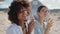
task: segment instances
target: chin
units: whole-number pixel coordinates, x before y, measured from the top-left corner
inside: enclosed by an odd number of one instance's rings
[[[47,16],[46,14],[45,17]]]
[[[26,20],[28,19],[23,19]]]

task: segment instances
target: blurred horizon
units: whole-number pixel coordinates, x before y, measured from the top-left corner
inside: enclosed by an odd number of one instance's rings
[[[49,8],[50,9],[60,9],[60,5],[58,4],[60,4],[60,0],[36,0],[38,1]],[[0,0],[0,9],[4,8],[8,8],[13,0],[6,0],[2,1]],[[32,1],[36,1],[34,0],[28,0],[31,2]]]
[[[6,1],[4,0],[0,0],[1,1]]]

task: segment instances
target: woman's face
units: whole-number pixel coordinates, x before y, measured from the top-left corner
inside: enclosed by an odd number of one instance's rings
[[[27,20],[28,13],[26,12],[28,12],[24,7],[21,11],[21,12],[18,13],[18,20]]]
[[[40,12],[39,13],[41,17],[45,18],[47,16],[48,12],[48,8],[44,7],[40,10]]]

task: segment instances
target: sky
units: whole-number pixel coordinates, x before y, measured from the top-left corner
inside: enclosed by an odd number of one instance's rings
[[[10,5],[12,1],[13,0],[4,0],[6,1],[0,2],[0,8],[8,8]]]
[[[50,9],[60,9],[60,0],[38,0]],[[12,1],[13,0],[5,0],[4,2],[0,2],[0,8],[8,8],[10,5]],[[31,1],[33,0],[29,0]]]
[[[41,2],[49,8],[52,9],[60,9],[60,0],[40,0],[40,2]]]

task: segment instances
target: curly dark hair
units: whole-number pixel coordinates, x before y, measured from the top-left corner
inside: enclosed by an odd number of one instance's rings
[[[10,8],[9,6],[8,18],[11,22],[17,24],[18,26],[18,17],[17,19],[18,16],[17,15],[20,11],[21,13],[21,10],[23,7],[27,9],[27,8],[29,4],[23,1],[21,2],[14,1],[13,3],[12,1]]]

